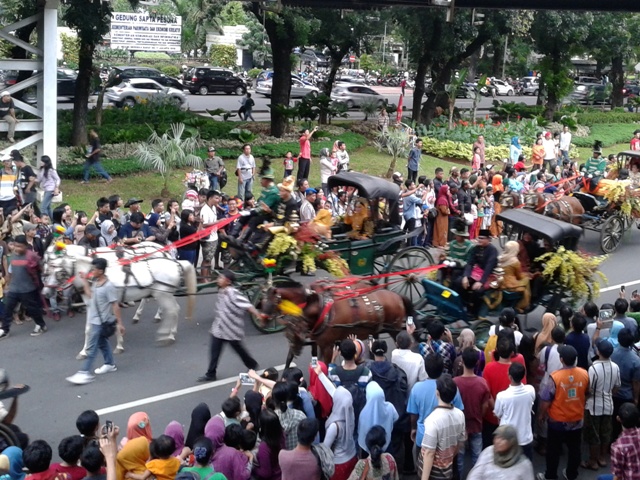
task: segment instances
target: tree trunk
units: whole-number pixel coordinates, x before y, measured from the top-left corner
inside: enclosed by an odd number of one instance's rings
[[[323,93],[330,96],[337,73],[344,55],[340,55],[341,51],[334,54],[332,51],[331,57],[331,65],[329,75],[324,83]],[[326,111],[322,110],[319,117],[319,124],[328,124],[330,121]],[[338,59],[338,54],[340,56]]]
[[[387,178],[391,178],[396,170],[397,160],[397,156],[394,155],[390,163],[389,167],[385,176]]]
[[[425,93],[425,79],[429,64],[423,56],[418,63],[415,80],[415,84],[412,109],[412,121],[416,122],[416,123],[420,121],[420,114],[422,105],[422,101]]]
[[[95,48],[94,44],[86,44],[81,38],[79,52],[78,73],[77,77],[74,104],[72,136],[72,146],[81,146],[87,144],[87,131],[88,103],[93,72],[93,56]]]
[[[287,42],[275,42],[272,38],[273,69],[274,73],[272,81],[271,101],[271,105],[282,105],[288,107],[290,102],[291,72],[292,65],[291,58],[291,49]],[[285,134],[288,122],[288,118],[284,113],[272,108],[271,111],[271,134],[273,137],[280,138]]]
[[[493,49],[492,66],[491,76],[501,78],[502,63],[504,54],[504,41],[502,37],[492,42]]]
[[[429,95],[427,100],[424,104],[421,111],[421,122],[428,126],[436,116],[436,109],[439,105],[443,110],[449,108],[449,97],[445,90],[445,86],[451,81],[452,68],[448,62],[445,66],[439,69],[432,69],[433,86],[433,90]]]
[[[623,94],[624,82],[624,77],[623,60],[622,56],[616,56],[612,58],[611,64],[610,79],[613,88],[611,96],[612,96],[612,107],[622,107],[624,98]]]
[[[103,82],[97,100],[95,117],[96,125],[100,128],[102,121],[103,107],[104,99],[104,95],[106,91],[106,82]]]

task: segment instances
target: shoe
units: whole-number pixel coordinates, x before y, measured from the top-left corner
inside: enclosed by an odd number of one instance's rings
[[[78,371],[77,373],[71,376],[66,378],[67,381],[76,385],[84,385],[92,382],[95,380],[95,376],[90,374],[89,372],[83,371]]]
[[[536,475],[536,480],[547,480],[545,475],[546,474],[541,472]]]
[[[117,371],[117,367],[114,365],[104,364],[104,365],[94,370],[95,375],[99,375],[103,374]]]
[[[90,182],[86,181],[84,181],[84,180],[78,183],[83,184],[87,184]]]
[[[55,321],[59,321],[61,320],[61,316],[59,312],[54,312],[53,315],[53,320]]]
[[[197,380],[197,382],[209,382],[216,381],[216,377],[210,377],[205,375],[200,377]]]
[[[567,477],[566,469],[563,469],[563,477],[565,480],[569,480],[568,475]]]
[[[34,336],[39,336],[47,331],[47,327],[46,326],[42,327],[40,325],[36,325],[34,329],[31,333],[30,335],[36,337]]]
[[[76,360],[83,360],[87,358],[87,354],[82,351],[76,355]]]
[[[8,138],[8,142],[12,144],[16,143],[15,142],[14,138]]]
[[[9,331],[6,331],[2,329],[0,329],[0,340],[2,340],[8,338],[10,335]]]

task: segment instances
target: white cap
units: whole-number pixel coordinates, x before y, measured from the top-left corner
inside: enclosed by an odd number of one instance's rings
[[[0,94],[0,98],[3,97],[12,95],[9,93],[11,92],[6,91],[2,91]]]
[[[1,162],[8,161],[13,161],[13,157],[9,154],[3,155],[0,159]]]
[[[402,177],[402,173],[400,172],[394,172],[393,175],[393,177],[400,178]]]

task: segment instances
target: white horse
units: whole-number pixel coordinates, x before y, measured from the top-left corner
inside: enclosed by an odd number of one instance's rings
[[[191,263],[168,258],[151,256],[151,257],[123,266],[115,261],[107,267],[106,275],[119,291],[121,302],[136,301],[152,297],[156,299],[163,314],[162,321],[157,332],[157,343],[166,345],[174,342],[177,329],[179,306],[174,296],[184,282],[188,298],[186,319],[190,319],[194,308],[197,285],[195,269]],[[84,285],[78,273],[90,273],[92,257],[84,255],[77,255],[78,251],[71,248],[68,255],[66,249],[59,253],[48,252],[45,273],[47,277],[47,285],[62,285],[70,282],[80,293]]]
[[[107,247],[100,247],[96,249],[89,249],[83,246],[75,245],[65,245],[65,254],[74,257],[91,255],[89,256],[103,258],[107,260],[109,266],[116,265],[120,265],[119,259],[122,258],[130,260],[141,255],[151,255],[147,258],[174,258],[166,251],[158,251],[163,247],[155,242],[141,242],[140,244],[128,246],[118,249]],[[54,283],[48,282],[43,290],[43,294],[46,298],[50,298],[55,295],[57,288],[62,287],[55,283],[55,278],[50,278]],[[149,298],[143,298],[140,303],[132,319],[133,323],[138,323]],[[85,341],[82,349],[78,354],[76,358],[81,359],[86,358],[86,351],[88,344],[90,328],[88,323],[85,328]],[[46,267],[48,261],[56,257],[57,253],[56,245],[51,245],[45,253],[45,277],[47,272]],[[118,354],[124,352],[124,338],[118,329],[116,335],[117,344],[113,354]],[[161,309],[157,309],[154,319],[157,323],[161,321]],[[88,303],[82,294],[85,305]],[[83,289],[79,291],[82,293]]]

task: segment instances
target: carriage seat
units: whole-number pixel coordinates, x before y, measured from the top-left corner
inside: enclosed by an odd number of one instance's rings
[[[576,192],[572,195],[578,199],[585,210],[585,212],[592,212],[597,210],[601,210],[607,207],[607,202],[604,198],[593,195],[588,193],[580,192]]]
[[[455,291],[429,279],[423,278],[422,284],[425,291],[424,295],[429,305],[434,308],[442,319],[444,323],[449,323],[453,321],[462,320],[467,321],[468,317],[466,307],[460,295]]]
[[[523,292],[519,292],[505,291],[503,289],[502,294],[503,299],[502,303],[502,307],[514,307],[521,300],[523,296]]]

